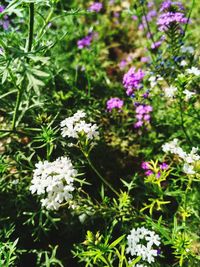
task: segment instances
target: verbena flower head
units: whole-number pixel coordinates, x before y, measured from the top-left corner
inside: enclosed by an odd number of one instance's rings
[[[183,13],[179,12],[167,12],[162,14],[158,17],[157,24],[159,26],[159,30],[162,31],[166,31],[173,25],[186,24],[188,20],[188,19]]]
[[[123,84],[126,89],[126,94],[130,96],[133,92],[134,90],[138,90],[143,79],[145,75],[145,73],[140,69],[136,71],[137,70],[133,67],[131,67],[128,72],[124,75],[123,80]]]
[[[88,9],[88,11],[95,12],[100,12],[103,7],[103,4],[99,2],[93,2]]]
[[[154,262],[156,257],[158,256],[158,247],[160,244],[160,237],[153,231],[151,231],[145,228],[146,227],[142,227],[140,228],[132,229],[130,233],[127,237],[128,245],[126,251],[126,253],[136,257],[141,256],[143,261],[150,263]]]
[[[177,11],[184,10],[184,7],[182,3],[177,1],[166,0],[167,1],[164,1],[161,5],[160,11],[162,12],[165,11]]]
[[[73,198],[72,194],[75,189],[73,184],[74,180],[78,173],[74,168],[71,161],[68,157],[62,157],[57,159],[53,162],[46,161],[37,163],[33,174],[33,178],[31,182],[30,191],[31,189],[32,194],[36,193],[38,195],[43,197],[41,200],[42,206],[50,210],[57,210],[63,202],[71,200]]]
[[[123,107],[124,101],[117,97],[116,97],[109,99],[106,104],[107,105],[107,109],[110,113],[113,109],[119,109],[119,110]]]
[[[77,45],[79,49],[84,49],[82,48],[89,47],[90,46],[93,39],[93,35],[91,33],[89,34],[85,37],[77,41]]]
[[[79,139],[80,135],[84,135],[88,140],[91,140],[98,139],[99,135],[98,128],[96,124],[88,123],[83,119],[86,117],[86,113],[83,111],[79,110],[72,116],[67,118],[61,122],[61,134],[63,137],[67,137],[72,138]]]

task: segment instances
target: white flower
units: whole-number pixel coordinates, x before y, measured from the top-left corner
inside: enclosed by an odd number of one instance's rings
[[[71,117],[67,118],[60,123],[61,127],[61,135],[64,137],[66,137],[78,139],[80,134],[84,134],[89,140],[98,139],[99,135],[98,128],[96,124],[88,123],[87,124],[85,120],[82,119],[86,117],[86,113],[82,111],[78,111]]]
[[[186,89],[182,92],[185,94],[185,100],[188,101],[194,94],[195,96],[195,92],[192,92]]]
[[[154,88],[157,84],[158,81],[162,81],[164,79],[159,75],[155,76],[151,76],[149,79],[150,84],[151,88]]]
[[[190,175],[195,174],[194,167],[193,166],[186,163],[185,163],[183,167],[183,172]]]
[[[42,206],[46,207],[47,209],[56,210],[60,207],[60,204],[73,198],[72,193],[75,189],[73,183],[74,179],[77,175],[77,171],[74,168],[71,161],[68,157],[62,157],[57,159],[53,162],[46,161],[37,163],[33,174],[33,178],[31,182],[30,191],[31,189],[32,194],[36,193],[38,195],[42,195],[43,197],[41,200]]]
[[[170,153],[178,155],[181,160],[182,158],[183,164],[184,162],[183,168],[183,172],[187,174],[195,174],[194,165],[196,161],[200,160],[200,156],[197,154],[198,148],[192,147],[192,149],[190,153],[186,153],[178,144],[178,139],[174,139],[174,140],[163,145],[162,146],[162,150],[166,153],[170,152]]]
[[[178,139],[174,138],[176,139],[174,139],[170,142],[166,143],[167,144],[162,145],[162,148],[163,152],[168,153],[169,152],[174,153],[174,152],[178,145]]]
[[[188,53],[193,54],[194,52],[194,48],[191,46],[182,46],[181,48],[181,52],[184,53]]]
[[[147,261],[149,263],[154,262],[155,258],[158,254],[156,249],[154,249],[155,246],[159,246],[160,244],[160,237],[154,232],[149,230],[144,227],[140,227],[142,228],[132,229],[130,233],[127,237],[128,245],[126,251],[127,254],[131,253],[131,256],[141,256],[143,261]]]
[[[169,87],[164,89],[164,93],[166,97],[170,98],[174,97],[176,92],[177,92],[178,89],[175,87],[171,86]]]
[[[180,63],[181,66],[183,67],[187,65],[188,64],[186,60],[182,60]]]
[[[188,74],[192,74],[196,76],[199,76],[200,74],[200,70],[198,68],[194,67],[191,68],[186,70],[186,71]]]

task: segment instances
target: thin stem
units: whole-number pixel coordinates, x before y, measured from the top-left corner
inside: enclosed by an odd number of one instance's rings
[[[52,17],[54,9],[52,8],[49,13],[41,30],[38,36],[38,39],[39,41],[42,36],[45,29],[49,23]]]
[[[85,156],[88,162],[88,163],[93,170],[102,181],[102,182],[108,186],[119,198],[119,194],[107,180],[103,177],[95,167],[89,158],[89,156],[84,153]]]
[[[27,46],[27,52],[30,52],[32,48],[33,41],[34,25],[34,3],[30,3],[29,8],[29,32]],[[17,97],[14,111],[12,123],[12,130],[15,130],[16,128],[16,123],[18,115],[19,107],[21,102],[22,94],[23,96],[24,79],[21,83],[21,87],[17,87],[18,89]]]
[[[21,88],[20,90],[18,90],[17,94],[17,98],[15,106],[13,118],[12,123],[12,130],[14,131],[16,128],[16,124],[18,113],[19,108],[21,100],[22,92]]]
[[[33,41],[34,27],[34,3],[30,3],[29,10],[29,33],[27,47],[27,52],[30,52],[32,48]]]
[[[184,33],[183,36],[185,36],[188,26],[192,12],[194,8],[195,2],[195,0],[193,0],[192,3],[189,14],[188,16],[186,25],[184,29]]]
[[[184,133],[187,139],[190,144],[191,146],[192,144],[191,140],[185,128],[184,123],[183,109],[181,101],[181,99],[179,99],[180,114],[181,118],[181,126]]]

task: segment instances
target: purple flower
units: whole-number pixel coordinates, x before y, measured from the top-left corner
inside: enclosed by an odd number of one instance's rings
[[[149,170],[148,169],[145,173],[146,176],[149,176],[153,174],[153,171]]]
[[[94,12],[98,12],[96,13],[101,12],[99,11],[103,8],[103,4],[99,2],[93,2],[89,8],[88,7],[88,11]]]
[[[152,21],[153,17],[156,17],[157,15],[157,14],[156,10],[150,10],[147,14],[147,20],[148,22]],[[146,20],[146,19],[145,18],[145,20]]]
[[[138,20],[138,17],[135,15],[133,15],[132,18],[135,22],[136,21]]]
[[[169,10],[173,7],[174,8],[178,8],[180,10],[184,10],[183,4],[180,2],[172,2],[171,0],[167,0],[165,1],[161,4],[160,12],[161,10],[161,12],[166,11],[171,11]]]
[[[169,165],[166,163],[164,162],[160,164],[160,168],[161,170],[165,170],[169,168]]]
[[[124,101],[117,97],[116,97],[109,99],[106,104],[107,105],[107,109],[110,113],[113,109],[119,109],[119,110],[123,107]]]
[[[8,29],[10,24],[9,19],[7,15],[5,15],[1,21],[0,19],[0,26],[2,26],[4,30],[7,30]],[[0,13],[1,13],[5,10],[4,6],[0,6]]]
[[[144,106],[145,113],[148,113],[153,111],[153,110],[152,106],[148,105]]]
[[[142,162],[141,167],[143,170],[149,170],[149,162]]]
[[[150,121],[150,117],[151,118],[149,114],[145,114],[143,118],[145,122],[146,121]]]
[[[156,41],[158,42],[154,42],[151,46],[151,49],[154,50],[155,50],[161,46],[162,42],[163,41]]]
[[[141,105],[141,104],[136,107],[136,117],[138,121],[134,124],[134,127],[137,128],[141,127],[145,122],[150,122],[150,119],[151,117],[149,113],[152,112],[153,108],[149,105]]]
[[[126,89],[126,94],[130,96],[133,92],[135,90],[139,89],[139,86],[144,77],[144,73],[140,68],[137,72],[136,69],[133,67],[131,67],[128,72],[124,75],[123,80],[123,84]]]
[[[188,20],[183,13],[179,12],[167,12],[162,14],[158,17],[157,24],[159,26],[159,30],[162,31],[167,31],[171,25],[172,26],[174,24],[186,24]]]
[[[148,57],[141,57],[140,61],[144,63],[146,63],[150,61],[150,58]]]
[[[93,36],[94,35],[90,34],[88,35],[82,39],[81,39],[77,41],[77,45],[79,49],[84,49],[82,48],[89,47],[90,46],[93,38]]]
[[[124,59],[120,61],[122,62],[119,63],[119,67],[121,70],[125,68],[127,64],[127,60]]]
[[[134,128],[139,128],[143,125],[143,121],[140,120],[138,121],[134,124]]]

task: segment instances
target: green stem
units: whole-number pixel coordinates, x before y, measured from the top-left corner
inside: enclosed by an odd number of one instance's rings
[[[49,13],[41,30],[39,34],[38,33],[38,38],[37,38],[39,41],[42,36],[45,29],[49,23],[50,19],[51,20],[54,10],[53,8],[52,8]]]
[[[180,114],[181,118],[181,125],[183,132],[184,133],[187,140],[190,145],[193,145],[189,136],[185,128],[184,123],[183,109],[181,99],[179,99]]]
[[[29,33],[27,47],[27,52],[30,52],[32,48],[33,41],[34,27],[34,3],[30,3],[29,10]]]
[[[102,181],[102,182],[108,186],[111,190],[112,191],[119,197],[119,194],[107,180],[103,177],[95,167],[91,161],[90,162],[89,156],[84,153],[85,156],[88,162],[88,163],[93,170]]]
[[[29,10],[29,32],[27,46],[27,52],[30,52],[32,48],[33,41],[34,25],[34,3],[30,3]],[[21,83],[21,87],[18,87],[18,90],[16,102],[13,116],[12,125],[12,130],[15,130],[16,128],[16,123],[18,115],[19,107],[21,102],[22,94],[23,96],[24,79]]]
[[[14,131],[16,128],[16,124],[18,113],[19,108],[21,100],[22,92],[21,88],[20,90],[18,90],[16,103],[15,106],[13,118],[12,123],[12,130]]]
[[[112,266],[107,257],[105,256],[103,256],[108,265],[108,267],[112,267]]]

